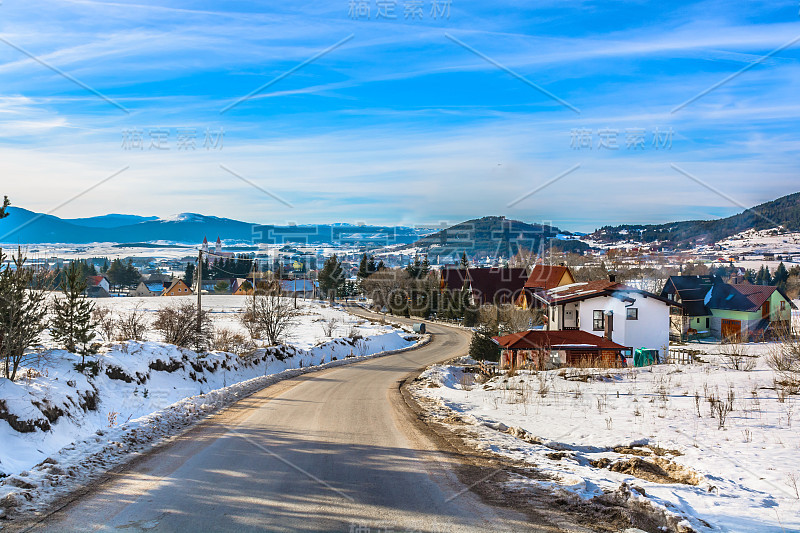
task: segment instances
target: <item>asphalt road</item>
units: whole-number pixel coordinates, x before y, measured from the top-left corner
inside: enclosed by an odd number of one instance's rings
[[[456,479],[451,466],[456,459],[438,450],[415,424],[397,389],[399,381],[423,366],[466,353],[469,338],[466,332],[437,325],[428,325],[434,341],[418,349],[306,375],[271,386],[212,417],[172,443],[138,461],[35,526],[35,531],[334,531],[368,533],[392,531],[502,531],[531,529],[524,516],[487,506]]]

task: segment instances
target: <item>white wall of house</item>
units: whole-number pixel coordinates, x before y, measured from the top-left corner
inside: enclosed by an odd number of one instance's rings
[[[600,336],[604,335],[604,329],[594,330],[594,311],[613,312],[613,328],[611,340],[616,343],[636,349],[641,347],[658,350],[662,355],[669,342],[669,305],[657,299],[634,293],[626,295],[635,300],[632,304],[623,301],[618,298],[606,296],[586,299],[579,302],[575,302],[551,308],[550,329],[560,329],[571,326],[568,311],[577,309],[579,329]],[[627,318],[629,308],[637,309],[637,319],[631,320]]]
[[[107,280],[104,276],[98,284],[99,287],[103,288],[106,292],[110,292],[110,285],[108,280]]]
[[[549,329],[554,330],[559,330],[567,328],[573,328],[578,327],[580,302],[571,302],[563,305],[559,305],[553,308],[554,312],[550,313],[549,322]]]

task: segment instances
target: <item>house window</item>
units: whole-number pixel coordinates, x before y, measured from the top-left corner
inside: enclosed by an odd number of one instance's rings
[[[710,318],[708,317],[706,317],[706,329],[709,329],[710,327]]]
[[[781,301],[780,304],[780,309],[781,311],[785,311],[786,307],[786,303],[785,301]]]
[[[593,310],[593,331],[604,331],[604,312],[601,310]]]
[[[638,308],[627,308],[626,315],[626,319],[629,320],[638,320]]]

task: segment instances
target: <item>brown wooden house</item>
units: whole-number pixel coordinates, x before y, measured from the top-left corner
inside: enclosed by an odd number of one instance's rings
[[[576,366],[580,365],[599,366],[622,366],[625,356],[629,356],[632,352],[631,348],[620,345],[602,337],[580,330],[530,330],[493,338],[501,349],[500,368],[514,368],[529,367],[537,369],[543,369],[555,366]]]

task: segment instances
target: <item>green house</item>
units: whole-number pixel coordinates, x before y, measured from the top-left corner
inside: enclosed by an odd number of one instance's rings
[[[728,284],[722,283],[714,285],[706,304],[712,315],[710,322],[712,334],[719,338],[747,338],[756,339],[778,335],[783,331],[791,331],[791,313],[796,307],[784,292],[776,287],[750,284]]]
[[[791,313],[796,307],[784,292],[776,287],[741,283],[735,284],[725,283],[717,276],[671,276],[667,281],[661,295],[675,302],[678,306],[674,307],[671,317],[672,333],[680,337],[709,335],[720,339],[731,338],[742,338],[758,339],[778,335],[783,331],[788,331],[791,326]]]

